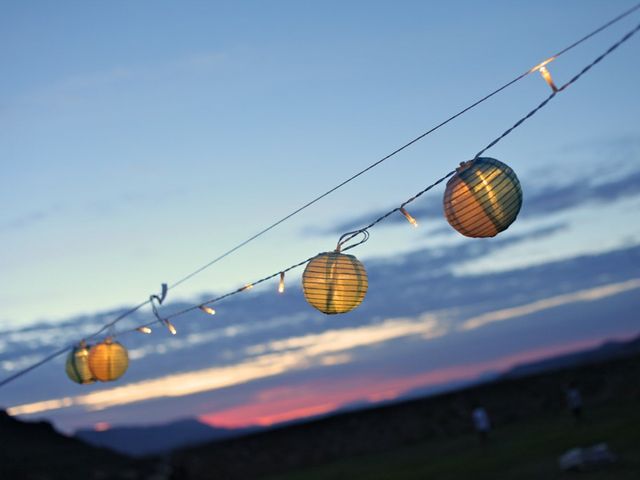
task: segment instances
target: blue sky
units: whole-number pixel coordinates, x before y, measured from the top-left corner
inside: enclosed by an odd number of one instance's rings
[[[174,281],[532,66],[634,4],[628,1],[450,2],[177,2],[94,3],[72,2],[0,2],[0,56],[4,67],[0,82],[0,159],[2,170],[0,229],[0,323],[20,331],[39,321],[73,327],[106,311],[139,302],[158,290],[160,283]],[[450,273],[461,278],[527,269],[577,257],[629,250],[640,243],[638,183],[640,164],[638,37],[632,39],[487,154],[511,165],[522,182],[525,198],[521,219],[495,241],[507,242],[447,264]],[[232,289],[334,246],[340,231],[393,207],[474,154],[550,93],[548,86],[534,74],[170,293],[171,301],[191,301],[203,295]],[[437,214],[442,188],[416,202],[419,230],[394,222],[371,231],[372,239],[354,253],[366,262],[401,263],[416,252],[457,252],[473,241],[446,233],[446,222]],[[550,64],[556,83],[563,83],[640,21],[637,13]],[[395,277],[370,287],[388,303],[400,293],[403,282]],[[626,322],[617,330],[594,332],[590,339],[628,332]],[[606,284],[596,278],[591,285],[574,285],[576,291]],[[405,314],[426,315],[428,304]],[[28,387],[14,401],[27,402]],[[635,279],[633,270],[617,283]],[[568,292],[546,290],[549,298]],[[540,290],[526,301],[544,298]],[[485,313],[502,307],[487,304]]]
[[[20,324],[109,308],[137,301],[157,289],[160,282],[172,282],[289,211],[559,49],[632,4],[597,2],[518,2],[435,4],[428,2],[369,2],[277,3],[195,2],[187,5],[165,2],[112,5],[34,2],[27,5],[4,3],[0,52],[6,74],[0,79],[0,149],[3,163],[2,216],[2,321]],[[547,93],[547,86],[532,75],[497,98],[437,133],[172,294],[185,298],[202,291],[230,288],[333,245],[335,239],[299,235],[307,227],[322,227],[354,215],[396,204],[474,153]],[[490,154],[510,163],[524,181],[556,182],[600,166],[601,158],[564,151],[635,137],[638,99],[634,92],[640,72],[634,56],[635,42],[626,46]],[[618,38],[636,19],[630,18],[553,63],[552,71],[559,83]],[[403,232],[391,239],[401,250],[413,246],[411,234]],[[383,251],[372,243],[365,255]],[[625,235],[613,229],[608,236]]]

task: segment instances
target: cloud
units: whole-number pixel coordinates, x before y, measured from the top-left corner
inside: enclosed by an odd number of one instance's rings
[[[0,232],[6,232],[26,228],[43,221],[59,211],[59,208],[54,208],[34,210],[30,212],[20,215],[0,224]]]
[[[13,101],[18,103],[8,107],[22,106],[23,103],[49,104],[66,104],[73,103],[83,96],[89,93],[96,93],[109,88],[120,87],[131,88],[131,86],[146,85],[150,79],[171,78],[186,71],[198,75],[204,72],[221,67],[228,58],[228,54],[217,51],[202,51],[189,53],[168,60],[152,63],[121,65],[113,65],[103,69],[83,72],[58,79],[48,84],[16,96]]]
[[[13,406],[7,410],[12,415],[30,415],[77,406],[92,411],[168,397],[180,397],[223,389],[292,372],[347,363],[352,359],[351,355],[361,349],[405,338],[428,340],[443,337],[448,331],[446,314],[438,315],[431,312],[414,317],[391,318],[379,323],[357,327],[332,330],[266,342],[255,357],[255,346],[247,349],[245,360],[235,364],[173,374],[81,395],[52,399]],[[488,312],[469,318],[462,323],[459,330],[464,331],[474,330],[492,323],[505,321],[560,306],[598,300],[640,288],[640,277],[625,282],[609,284],[599,287],[551,297],[509,308]],[[459,371],[466,372],[462,377],[453,374],[446,368],[447,376],[440,376],[432,371],[421,376],[423,383],[430,379],[430,383],[450,381],[468,377],[473,369],[468,366]],[[323,403],[321,410],[313,410],[314,405],[308,406],[314,414],[321,413],[322,408],[334,409],[336,405]],[[272,421],[286,419],[281,416],[272,417]],[[380,389],[385,391],[391,396],[390,389]]]
[[[585,340],[558,343],[492,359],[470,364],[458,364],[409,375],[389,375],[384,372],[370,372],[338,378],[324,379],[305,379],[300,382],[292,382],[288,385],[262,388],[240,402],[230,407],[199,415],[199,420],[216,427],[239,428],[255,425],[268,426],[281,422],[315,416],[330,412],[357,402],[378,402],[398,398],[414,389],[433,387],[454,382],[468,382],[487,372],[503,372],[519,364],[593,347],[600,343],[599,339],[590,338]]]
[[[72,214],[84,213],[104,215],[109,214],[116,214],[123,209],[141,205],[153,207],[170,202],[177,198],[183,198],[191,192],[189,188],[181,186],[165,189],[160,195],[156,192],[135,191],[131,190],[113,194],[108,197],[98,198],[85,202],[82,213],[76,205],[73,206],[58,204],[48,208],[44,207],[19,215],[0,224],[0,233],[24,229],[43,222],[52,217],[60,215],[61,213]]]
[[[382,372],[392,378],[412,377],[442,383],[464,377],[447,368],[469,366],[551,344],[622,334],[633,327],[639,298],[626,282],[639,280],[640,246],[508,271],[457,276],[451,272],[452,266],[522,240],[516,234],[484,241],[467,241],[436,249],[426,249],[366,263],[371,281],[367,300],[349,315],[327,317],[309,308],[298,289],[292,285],[286,300],[267,291],[256,290],[250,297],[242,296],[226,301],[220,315],[205,323],[199,314],[179,319],[179,335],[129,336],[122,339],[135,358],[122,383],[79,386],[64,380],[63,359],[48,364],[3,393],[3,404],[18,407],[13,414],[46,416],[63,429],[103,420],[118,423],[165,421],[184,412],[199,413],[230,410],[241,404],[255,391],[297,381],[361,377]],[[98,315],[71,320],[61,328],[50,325],[4,333],[0,364],[46,353],[75,338],[86,324],[102,323]],[[373,379],[364,399],[384,398],[402,394],[402,388],[377,388]],[[263,422],[282,420],[286,412],[275,408],[261,416]],[[299,406],[301,416],[307,407],[319,413],[330,399]],[[168,311],[186,306],[178,303],[166,305]],[[475,328],[461,328],[467,322],[476,322]],[[605,315],[613,315],[611,321],[601,322]],[[145,321],[144,314],[131,321]],[[533,234],[545,235],[541,228]]]
[[[534,192],[523,206],[523,217],[536,217],[556,213],[580,206],[586,203],[598,203],[603,204],[612,203],[626,197],[630,197],[640,194],[640,170],[630,174],[598,183],[593,183],[588,179],[579,179],[563,186],[550,186]]]
[[[629,280],[624,282],[607,285],[543,299],[538,301],[516,307],[509,308],[485,313],[469,319],[464,322],[459,329],[463,330],[470,330],[482,327],[491,323],[500,322],[520,317],[545,310],[554,308],[572,303],[594,301],[621,293],[640,288],[640,278]]]
[[[92,410],[97,410],[164,397],[178,397],[225,388],[277,375],[293,370],[303,369],[327,362],[327,355],[335,361],[333,354],[370,346],[403,337],[418,335],[424,338],[433,338],[445,333],[432,315],[423,315],[415,319],[406,318],[390,319],[378,324],[360,327],[326,331],[322,333],[290,338],[270,343],[267,348],[267,353],[230,366],[209,368],[192,372],[175,374],[81,395],[48,400],[15,406],[7,409],[10,415],[29,415],[74,406],[79,406]]]
[[[585,155],[596,156],[600,158],[606,158],[608,164],[616,169],[623,168],[629,165],[629,160],[637,157],[640,152],[640,137],[636,134],[626,134],[602,139],[594,139],[566,145],[559,149],[558,153],[563,159],[570,155],[576,155],[580,158],[584,158]]]
[[[533,219],[538,218],[572,209],[588,203],[609,204],[625,198],[640,195],[640,170],[635,170],[620,176],[600,181],[593,180],[600,177],[578,177],[563,185],[548,185],[531,188],[531,192],[525,192],[520,219]],[[356,229],[368,224],[374,219],[385,213],[379,211],[369,213],[348,219],[329,229],[323,229],[307,227],[302,232],[307,235],[314,235],[337,234]],[[406,207],[416,219],[428,221],[444,217],[441,196],[434,199],[433,194],[428,202],[422,201],[414,206],[410,205]],[[406,224],[407,221],[399,212],[387,218],[381,225]],[[446,227],[431,231],[430,235],[454,233],[453,228]]]

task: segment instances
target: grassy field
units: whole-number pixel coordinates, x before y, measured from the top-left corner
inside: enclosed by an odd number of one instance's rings
[[[568,414],[539,415],[532,419],[505,426],[493,432],[489,441],[483,445],[476,436],[470,434],[400,447],[388,452],[354,457],[332,463],[268,477],[271,480],[293,480],[366,479],[370,480],[457,479],[574,479],[595,480],[605,479],[634,480],[640,478],[640,404],[628,400],[623,403],[605,405],[587,410],[585,421],[576,426]],[[600,442],[607,442],[614,453],[620,457],[618,463],[595,472],[561,473],[557,465],[558,455],[575,446],[588,446]]]

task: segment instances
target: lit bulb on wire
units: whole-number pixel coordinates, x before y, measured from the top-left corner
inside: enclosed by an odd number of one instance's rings
[[[216,314],[216,310],[211,307],[204,305],[202,305],[198,308],[205,313],[210,315],[214,315]]]
[[[401,206],[400,211],[411,225],[415,228],[419,227],[418,226],[418,223],[416,219],[403,207],[402,208]]]
[[[167,328],[172,335],[176,335],[177,333],[177,331],[175,327],[169,320],[165,320],[165,324]]]
[[[541,75],[546,82],[551,88],[554,92],[557,92],[558,90],[557,86],[556,86],[548,69],[544,66],[543,66],[539,68],[539,71]]]
[[[538,71],[554,60],[555,60],[555,57],[551,57],[541,62],[532,68],[530,69],[529,73],[534,73],[532,72]]]

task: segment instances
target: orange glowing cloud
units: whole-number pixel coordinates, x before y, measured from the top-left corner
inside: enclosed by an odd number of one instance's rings
[[[351,362],[354,350],[381,344],[391,340],[410,337],[428,339],[439,337],[447,333],[445,313],[425,313],[414,318],[403,317],[388,319],[383,322],[356,327],[337,329],[268,342],[251,347],[246,351],[248,358],[237,364],[174,374],[104,389],[81,395],[46,400],[13,406],[6,410],[11,415],[31,415],[75,406],[90,410],[98,410],[161,398],[184,396],[227,388],[291,372],[322,366],[332,366]],[[486,313],[469,319],[462,325],[461,330],[473,330],[492,323],[505,321],[540,311],[578,302],[593,301],[640,288],[640,278],[556,296],[519,306]],[[381,381],[382,383],[365,387],[347,399],[391,398],[416,385],[429,385],[471,378],[490,369],[502,368],[503,364],[516,361],[510,357],[470,366],[455,366],[403,379]],[[552,346],[550,350],[540,350],[518,354],[519,362],[525,361],[530,353],[535,358],[555,353]],[[326,398],[312,405],[302,402],[298,408],[322,407],[335,401]],[[283,415],[290,410],[278,408],[264,415]],[[256,414],[252,418],[262,422],[269,421]]]
[[[268,388],[257,393],[245,404],[199,416],[200,421],[214,426],[232,428],[240,428],[254,425],[267,426],[282,422],[307,418],[331,412],[347,404],[360,401],[376,402],[394,399],[415,388],[441,385],[457,381],[472,380],[489,371],[505,371],[517,365],[596,346],[600,343],[601,339],[589,339],[579,341],[549,346],[475,364],[454,366],[414,375],[391,378],[372,375],[364,375],[336,380],[315,380],[292,386]]]
[[[7,411],[10,415],[28,415],[75,406],[83,407],[89,410],[98,410],[165,397],[178,397],[235,386],[256,380],[275,376],[290,371],[300,370],[316,366],[327,366],[349,362],[351,358],[347,352],[354,349],[375,345],[394,339],[419,335],[423,338],[432,338],[445,333],[433,314],[426,314],[415,318],[394,318],[380,323],[358,327],[333,330],[275,341],[261,346],[262,355],[250,358],[238,364],[169,375],[76,396],[42,401],[10,407]]]
[[[99,422],[94,425],[94,431],[101,432],[109,430],[111,427],[109,423],[107,422]]]

